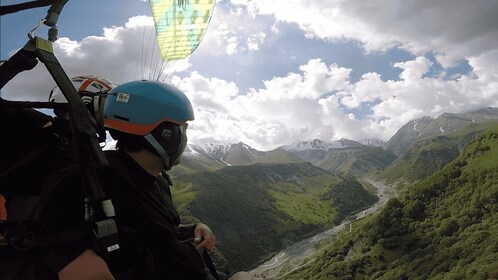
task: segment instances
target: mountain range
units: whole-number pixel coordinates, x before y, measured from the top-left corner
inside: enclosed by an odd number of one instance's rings
[[[392,153],[397,157],[403,156],[407,151],[413,147],[418,140],[426,139],[438,136],[443,136],[450,135],[463,129],[468,126],[476,125],[484,123],[493,123],[498,121],[498,108],[489,107],[464,113],[445,113],[435,118],[427,116],[410,121],[403,126],[386,142],[374,138],[358,140],[341,139],[331,142],[318,139],[306,140],[298,141],[278,148],[272,151],[259,151],[243,143],[229,144],[222,145],[214,144],[197,145],[189,144],[184,154],[187,157],[193,157],[202,158],[217,162],[224,165],[246,165],[264,161],[270,161],[273,153],[277,150],[284,150],[296,156],[303,153],[303,152],[316,151],[320,154],[335,150],[354,149],[383,148],[387,151]],[[297,160],[304,158],[291,156],[285,160]]]
[[[369,186],[364,186],[354,179],[369,176],[392,184],[402,182],[402,186],[408,186],[413,182],[423,180],[453,161],[465,146],[498,122],[498,108],[487,108],[462,114],[444,114],[436,118],[425,117],[407,123],[386,143],[373,139],[358,141],[343,139],[329,142],[317,139],[292,143],[270,151],[259,151],[243,143],[220,145],[188,145],[179,165],[173,168],[170,173],[175,183],[172,190],[175,202],[182,216],[193,222],[201,220],[208,223],[219,236],[219,250],[212,253],[219,267],[234,270],[248,269],[270,257],[284,247],[314,234],[338,222],[349,214],[367,207],[376,200],[367,190]]]
[[[212,171],[226,166],[239,165],[249,165],[257,163],[284,163],[304,161],[340,176],[352,176],[359,177],[380,174],[377,178],[392,183],[396,181],[401,166],[406,170],[411,169],[417,171],[410,174],[401,174],[404,179],[412,181],[424,178],[456,157],[461,149],[477,135],[498,121],[498,108],[489,107],[464,113],[445,113],[435,118],[426,116],[409,122],[400,128],[387,142],[377,139],[365,139],[357,141],[346,139],[341,139],[334,141],[327,141],[316,139],[299,141],[279,147],[270,151],[259,151],[243,143],[219,145],[215,144],[195,145],[189,144],[184,153],[181,166],[173,171],[173,175],[178,175],[203,171]]]
[[[395,160],[396,156],[380,147],[375,147],[362,144],[356,141],[345,139],[329,142],[317,139],[306,141],[300,141],[269,151],[259,151],[243,143],[220,145],[209,144],[205,145],[188,145],[184,153],[182,161],[183,170],[178,172],[189,173],[188,168],[192,172],[195,164],[192,162],[197,162],[197,167],[206,170],[210,169],[200,167],[201,163],[209,164],[211,167],[218,168],[225,166],[240,165],[249,165],[257,163],[268,163],[309,162],[318,167],[342,176],[351,175],[362,175],[369,172],[379,171],[385,169],[391,162]],[[379,140],[370,142],[378,145],[383,142]]]

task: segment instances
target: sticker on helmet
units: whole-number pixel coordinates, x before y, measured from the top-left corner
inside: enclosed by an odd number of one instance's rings
[[[172,138],[172,134],[173,134],[171,130],[169,129],[163,129],[161,135],[161,137],[165,140],[170,140]]]
[[[91,96],[82,96],[81,98],[84,104],[87,105],[92,103],[93,99]]]
[[[118,93],[116,99],[117,102],[126,103],[128,103],[130,95],[126,93]]]

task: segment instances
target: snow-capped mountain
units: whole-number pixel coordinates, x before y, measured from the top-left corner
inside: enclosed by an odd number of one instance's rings
[[[188,144],[187,148],[185,149],[184,156],[191,157],[198,157],[216,161],[222,163],[226,165],[241,164],[246,164],[259,157],[265,154],[263,152],[259,151],[241,142],[236,144],[227,144],[223,145],[219,144],[204,144],[202,145]]]
[[[222,145],[218,144],[213,144],[209,144],[199,145],[192,144],[188,144],[185,150],[184,155],[188,157],[199,157],[221,162],[226,164],[224,160],[227,156],[227,152],[230,148],[231,144]]]

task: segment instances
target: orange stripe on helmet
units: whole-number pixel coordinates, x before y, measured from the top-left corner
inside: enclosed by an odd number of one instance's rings
[[[94,82],[95,82],[103,86],[108,90],[111,90],[113,87],[111,85],[107,84],[106,79],[95,76],[92,76],[87,79]]]
[[[93,81],[89,79],[85,79],[81,85],[77,90],[78,90],[78,92],[85,90],[87,89],[85,88],[89,87],[87,86],[93,82]]]
[[[168,122],[175,123],[180,125],[182,124],[172,119],[167,119],[169,118],[162,119],[151,125],[141,124],[137,124],[131,123],[124,121],[112,119],[105,118],[104,123],[105,127],[113,129],[131,134],[143,136],[151,133],[153,129],[163,122]]]

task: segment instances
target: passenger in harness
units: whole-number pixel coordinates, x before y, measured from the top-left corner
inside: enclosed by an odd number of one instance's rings
[[[13,139],[20,139],[36,143],[28,148],[22,156],[16,149],[6,154],[12,155],[9,160],[2,159],[2,167],[0,179],[0,192],[6,196],[6,205],[4,221],[0,221],[0,279],[58,279],[57,274],[62,267],[53,264],[59,262],[57,257],[49,256],[50,247],[65,243],[69,240],[81,238],[88,230],[72,231],[53,236],[47,228],[49,203],[56,194],[59,180],[76,172],[77,168],[67,116],[67,110],[63,105],[68,103],[57,87],[51,91],[49,102],[62,103],[55,111],[54,119],[31,108],[11,108],[7,106],[1,108],[2,116],[10,117],[10,121],[18,132]],[[82,98],[89,111],[88,117],[103,135],[105,140],[102,115],[105,94],[116,85],[108,80],[94,76],[80,76],[70,79],[73,85]],[[92,266],[96,268],[106,264],[101,260],[92,260]],[[20,143],[10,146],[20,147]],[[10,162],[9,166],[3,165]]]

